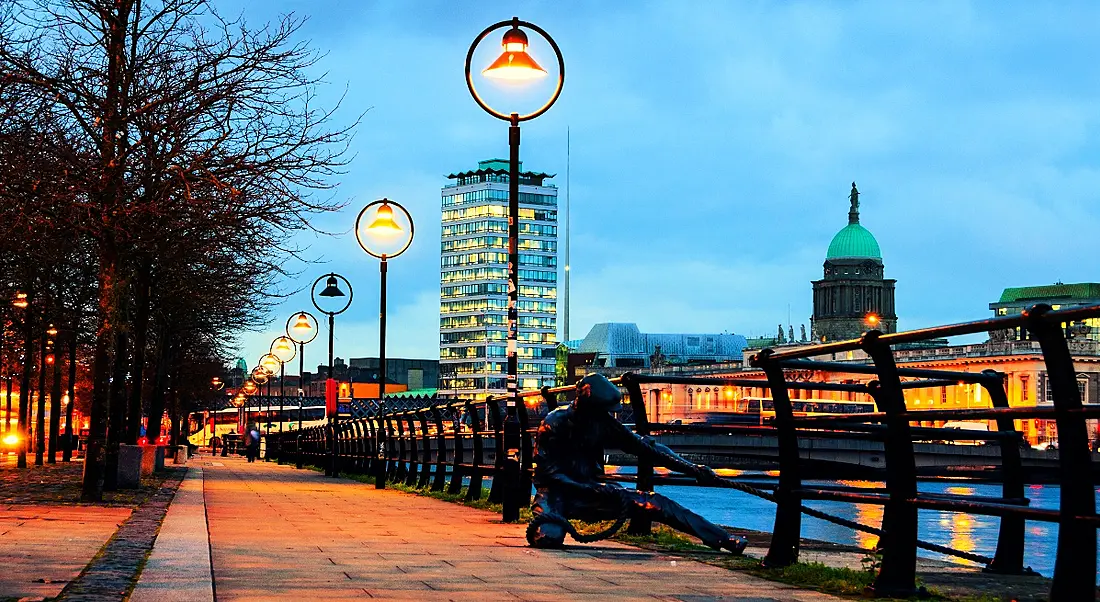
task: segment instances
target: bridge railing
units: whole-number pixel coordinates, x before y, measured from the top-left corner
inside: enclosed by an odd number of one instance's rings
[[[873,587],[879,595],[909,595],[916,591],[916,549],[923,548],[984,563],[988,570],[1006,574],[1023,574],[1024,521],[1057,522],[1059,530],[1051,599],[1092,599],[1096,585],[1096,528],[1095,493],[1086,420],[1100,418],[1100,406],[1083,406],[1065,333],[1067,323],[1100,316],[1100,305],[1058,310],[1039,305],[1019,315],[891,334],[869,332],[859,339],[783,350],[764,349],[751,359],[763,378],[666,376],[629,373],[612,380],[626,391],[628,402],[619,418],[641,435],[737,433],[773,437],[777,443],[778,479],[774,485],[727,480],[719,483],[776,503],[771,542],[764,564],[781,567],[797,561],[803,513],[878,536],[882,562]],[[486,479],[491,479],[489,499],[507,504],[529,504],[537,425],[544,414],[576,392],[574,387],[547,388],[522,392],[516,413],[522,427],[518,499],[505,499],[503,471],[503,399],[414,401],[391,399],[375,402],[367,416],[322,427],[272,435],[274,454],[299,463],[330,464],[335,471],[370,473],[379,488],[391,482],[458,493],[465,488],[467,499],[480,498]],[[894,352],[895,345],[1020,327],[1038,342],[1049,377],[1052,407],[1010,407],[1002,372],[967,372],[897,367]],[[659,424],[648,422],[642,385],[667,384],[757,387],[770,390],[775,416],[769,424],[752,426]],[[914,441],[987,440],[1000,450],[1000,497],[919,493]],[[884,452],[883,487],[812,486],[802,482],[806,461],[801,458],[799,440],[824,438],[879,441]],[[1052,419],[1057,423],[1059,504],[1057,509],[1031,508],[1026,496],[1020,450],[1022,439],[1013,421],[1030,418]],[[917,509],[929,509],[1001,517],[996,554],[991,558],[919,540]],[[907,410],[903,392],[908,389],[960,384],[980,385],[991,401],[991,409]],[[790,395],[793,390],[839,391],[870,395],[877,407],[874,413],[795,417]],[[863,525],[804,506],[804,500],[832,500],[883,506],[881,526]],[[914,426],[913,421],[994,420],[997,430],[985,432]],[[793,380],[795,373],[865,375],[874,379],[864,383]],[[640,457],[634,484],[638,490],[651,491],[662,478]],[[816,360],[812,357],[858,350],[867,353],[870,364]],[[629,528],[632,533],[648,533],[649,525],[633,520]]]

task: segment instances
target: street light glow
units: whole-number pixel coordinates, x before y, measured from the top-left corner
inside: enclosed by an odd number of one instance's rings
[[[276,338],[273,342],[270,349],[271,354],[282,364],[289,362],[295,357],[296,351],[292,340],[288,337],[284,335]]]
[[[502,41],[503,52],[491,65],[481,72],[484,76],[496,79],[514,81],[523,81],[537,79],[547,76],[547,72],[535,61],[528,52],[528,39],[526,34],[516,26],[504,33]]]
[[[392,207],[387,203],[382,203],[378,209],[374,220],[367,229],[373,233],[383,236],[394,236],[399,234],[404,231],[394,220],[394,213]]]
[[[27,299],[28,295],[24,292],[17,292],[15,296],[15,300],[13,302],[13,306],[20,309],[24,309],[28,307],[29,303]]]

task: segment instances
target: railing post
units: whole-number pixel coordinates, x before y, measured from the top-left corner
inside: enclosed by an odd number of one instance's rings
[[[494,456],[493,479],[488,500],[493,503],[501,503],[503,498],[503,482],[504,451],[502,417],[499,402],[490,394],[486,399],[487,416],[494,435]]]
[[[422,489],[428,488],[431,471],[431,440],[427,423],[426,409],[417,410],[417,416],[420,425],[422,453],[421,458],[419,480],[415,487]]]
[[[296,469],[302,469],[303,465],[302,444],[303,444],[302,437],[302,432],[300,428],[296,435],[295,462]]]
[[[530,420],[526,402],[521,398],[516,407],[516,411],[520,428],[520,462],[515,491],[515,502],[518,506],[515,516],[518,521],[519,508],[528,507],[531,503],[531,498],[534,454],[534,439],[531,433]]]
[[[796,562],[799,556],[801,520],[801,498],[798,492],[801,486],[798,438],[793,419],[793,414],[782,367],[770,357],[775,353],[770,349],[764,349],[752,358],[752,364],[764,371],[772,396],[775,415],[774,424],[776,431],[780,472],[775,497],[777,506],[770,547],[762,562],[764,567],[784,567]]]
[[[396,426],[397,438],[397,460],[393,472],[393,479],[396,483],[400,484],[404,482],[408,474],[406,462],[407,459],[406,438],[403,420],[403,412],[395,412],[393,416],[393,421]]]
[[[461,490],[462,480],[464,470],[462,466],[464,459],[464,445],[461,431],[462,423],[461,419],[455,419],[456,409],[453,405],[450,407],[453,430],[453,441],[451,478],[447,490],[448,494],[457,495]]]
[[[646,437],[650,435],[650,427],[640,386],[634,374],[629,372],[622,375],[621,381],[627,390],[629,403],[633,411],[635,426],[635,432],[640,436]],[[640,492],[651,493],[653,489],[654,466],[651,460],[644,456],[639,456],[637,462],[636,490]],[[640,516],[630,520],[627,532],[633,535],[651,535],[652,523],[648,518]]]
[[[388,413],[386,407],[385,402],[380,400],[379,403],[379,410],[376,418],[377,432],[377,455],[375,463],[375,489],[385,489],[388,475],[387,464],[388,457],[389,437],[387,418]]]
[[[470,472],[470,479],[465,499],[469,501],[479,500],[482,492],[482,476],[481,467],[483,463],[483,443],[481,437],[482,426],[478,412],[471,401],[466,401],[466,412],[471,418],[472,442],[472,468]]]
[[[445,486],[446,468],[447,457],[445,431],[443,423],[443,415],[438,405],[432,405],[431,410],[436,429],[435,445],[436,449],[436,459],[433,478],[431,488],[432,491],[443,491]]]
[[[995,573],[1018,575],[1028,573],[1023,567],[1025,532],[1025,520],[1018,516],[1005,515],[1001,517],[996,551],[993,560],[983,571]],[[1019,440],[1003,438],[999,441],[1001,456],[1002,488],[1002,498],[1025,499],[1025,488]],[[1004,384],[1004,375],[992,370],[985,370],[983,379],[980,384],[987,392],[994,408],[1010,408]],[[1000,417],[996,419],[998,431],[1006,432],[1010,431],[1015,432],[1015,424],[1012,417]]]
[[[915,580],[918,515],[914,502],[917,496],[915,458],[908,420],[904,416],[906,409],[902,387],[891,347],[880,340],[881,332],[872,330],[864,334],[860,345],[874,363],[878,377],[877,389],[873,395],[880,410],[886,414],[887,437],[883,444],[887,468],[885,479],[888,496],[884,509],[882,535],[879,545],[882,556],[881,567],[872,587],[877,596],[909,597],[918,593]]]
[[[1056,557],[1050,596],[1050,600],[1091,600],[1095,596],[1096,578],[1096,527],[1088,521],[1096,515],[1094,490],[1088,433],[1085,417],[1070,413],[1083,408],[1073,363],[1061,325],[1047,320],[1043,315],[1051,311],[1050,306],[1039,304],[1026,311],[1027,328],[1039,341],[1043,354],[1053,398],[1057,428],[1060,484],[1060,517]]]
[[[412,410],[405,410],[405,418],[407,422],[409,443],[409,468],[405,480],[405,485],[412,487],[416,486],[418,474],[420,468],[416,429],[416,412]]]

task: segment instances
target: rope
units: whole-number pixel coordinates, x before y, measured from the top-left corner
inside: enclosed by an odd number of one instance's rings
[[[528,525],[526,532],[526,538],[530,546],[536,545],[534,539],[539,528],[544,524],[552,523],[560,526],[575,540],[580,543],[591,543],[612,537],[623,527],[628,519],[631,505],[625,495],[618,495],[620,505],[619,516],[611,526],[599,532],[590,534],[580,534],[569,520],[558,514],[545,511],[534,517]]]
[[[869,526],[820,511],[800,504],[801,512],[809,516],[859,531],[882,537],[884,533],[881,529]],[[993,562],[992,558],[920,540],[917,540],[917,547],[942,554],[956,557],[987,565]],[[719,477],[717,483],[723,487],[735,489],[777,504],[776,496],[763,490],[728,479]]]

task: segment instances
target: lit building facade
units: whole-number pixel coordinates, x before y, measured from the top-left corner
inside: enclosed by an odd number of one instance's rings
[[[1066,284],[1059,282],[1049,285],[1005,288],[998,301],[988,305],[995,316],[1016,315],[1037,304],[1046,304],[1055,309],[1062,309],[1078,306],[1100,305],[1100,283],[1082,283]],[[1066,325],[1066,339],[1100,341],[1100,318],[1091,318]],[[992,341],[1015,341],[1031,339],[1025,328],[1017,328],[1013,330],[990,332]]]
[[[508,161],[495,159],[479,162],[478,169],[447,175],[452,182],[442,189],[440,341],[439,395],[470,399],[505,394],[507,364],[508,221]],[[554,384],[557,319],[558,240],[557,188],[545,182],[552,174],[521,171],[519,187],[519,218],[518,365],[520,389],[531,389]]]

